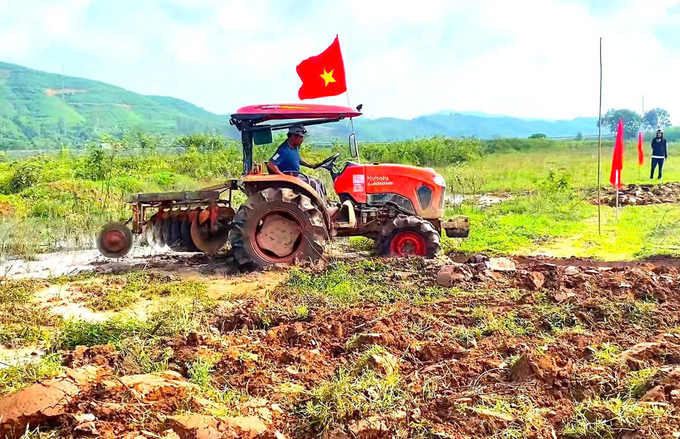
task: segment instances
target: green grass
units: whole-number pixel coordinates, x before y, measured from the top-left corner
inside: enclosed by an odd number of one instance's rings
[[[384,161],[398,161],[437,167],[447,181],[449,194],[473,195],[488,192],[511,191],[513,198],[498,205],[482,209],[467,202],[461,206],[449,206],[445,215],[466,214],[471,218],[471,236],[463,240],[442,240],[446,252],[506,254],[538,252],[556,256],[583,256],[604,259],[636,259],[658,254],[680,255],[680,211],[671,205],[626,207],[617,216],[612,208],[603,207],[602,235],[597,234],[597,207],[588,203],[595,189],[596,145],[591,141],[570,141],[560,142],[538,139],[500,139],[489,141],[466,139],[429,138],[386,144],[364,145],[364,157]],[[154,192],[196,189],[239,176],[241,171],[241,152],[236,143],[214,135],[190,135],[173,138],[141,133],[127,133],[119,136],[101,134],[100,141],[79,152],[68,144],[60,151],[27,158],[11,159],[0,156],[0,257],[15,256],[29,258],[38,253],[65,248],[88,248],[101,225],[111,220],[128,220],[132,215],[130,207],[122,201],[126,193],[143,191]],[[328,149],[304,144],[302,155],[313,162],[338,151],[347,160],[346,146],[337,143]],[[645,182],[646,168],[638,181],[634,148],[628,148],[624,182]],[[136,300],[135,294],[121,295],[99,302],[110,309],[121,309]],[[255,148],[255,161],[262,162],[268,158],[282,138],[278,137],[273,143]],[[350,249],[371,250],[374,243],[367,238],[350,238]],[[680,181],[680,171],[669,163],[665,181]],[[310,174],[321,178],[331,187],[332,183],[326,171],[311,170]],[[603,160],[603,185],[607,184],[608,160]],[[612,146],[610,142],[605,144],[604,158],[608,157]],[[110,145],[108,149],[98,148],[99,143]],[[670,156],[679,150],[672,144]],[[172,151],[177,145],[185,149]]]
[[[212,359],[204,357],[200,357],[188,365],[188,374],[190,382],[199,385],[200,387],[207,388],[211,386],[212,381],[212,377],[211,375],[214,370],[214,363]]]
[[[622,350],[619,346],[609,343],[602,343],[593,353],[593,361],[599,364],[609,366],[616,365],[619,361],[619,356]]]
[[[162,275],[157,273],[140,271],[132,271],[125,274],[104,277],[101,282],[84,282],[78,286],[82,292],[89,296],[88,306],[98,310],[110,310],[119,311],[133,304],[142,298],[176,297],[181,296],[199,298],[204,297],[207,291],[204,282],[187,281],[167,275]]]
[[[379,413],[389,413],[404,402],[407,396],[407,392],[403,386],[397,369],[385,372],[373,369],[368,359],[372,355],[385,355],[385,349],[379,346],[373,346],[356,360],[353,364],[347,367],[340,368],[334,376],[327,382],[313,389],[310,393],[311,399],[301,406],[299,411],[307,421],[309,426],[316,430],[325,430],[342,423],[354,419],[357,414],[363,418]]]
[[[34,362],[27,362],[9,365],[0,368],[0,396],[2,396],[13,393],[40,380],[56,375],[62,371],[62,357],[58,354],[51,354],[45,356]]]
[[[15,346],[28,345],[47,340],[50,336],[50,332],[47,327],[58,323],[60,319],[52,315],[49,311],[34,300],[34,295],[38,289],[45,286],[43,282],[30,280],[23,280],[19,281],[6,281],[0,285],[0,343]]]
[[[650,388],[652,380],[657,376],[657,370],[649,368],[630,372],[628,381],[626,385],[629,397],[636,399],[642,397]]]
[[[597,187],[597,147],[594,141],[582,142],[551,142],[545,147],[526,149],[519,151],[502,152],[486,155],[477,160],[446,168],[443,172],[447,179],[451,191],[461,194],[508,191],[516,193],[539,189],[541,182],[556,170],[563,170],[572,175],[573,186],[579,189]],[[625,160],[622,180],[624,184],[649,184],[649,146],[645,144],[647,157],[645,164],[641,167],[638,175],[637,156],[637,142],[626,141]],[[613,141],[604,141],[603,146],[601,168],[601,181],[603,186],[609,185],[609,175],[613,146]],[[680,181],[680,166],[672,166],[673,162],[669,160],[669,166],[664,168],[664,181]],[[680,144],[672,142],[669,146],[669,156],[676,156],[680,149]]]
[[[134,337],[145,339],[168,335],[185,334],[207,326],[211,311],[214,307],[214,303],[205,297],[199,298],[181,296],[165,298],[157,309],[153,310],[147,318],[143,319],[128,313],[118,314],[104,321],[97,322],[69,319],[64,322],[55,337],[55,345],[62,348],[72,349],[79,345],[91,346],[103,344],[112,344],[117,347],[127,338]]]
[[[564,428],[563,434],[568,437],[588,439],[612,439],[619,437],[619,433],[636,429],[645,422],[652,424],[662,421],[666,414],[665,408],[658,406],[640,404],[633,400],[614,398],[605,400],[597,399],[587,400],[577,406],[574,414]]]
[[[321,273],[315,273],[294,268],[285,284],[293,299],[302,302],[302,306],[318,305],[320,301],[327,305],[344,307],[365,301],[371,301],[383,303],[391,303],[401,300],[408,300],[415,304],[420,304],[443,298],[450,294],[455,294],[456,290],[437,287],[421,287],[417,286],[409,287],[397,286],[389,282],[390,273],[385,271],[385,264],[379,261],[375,261],[368,259],[354,265],[350,265],[344,262],[334,262],[325,270]],[[423,263],[417,260],[413,263]]]

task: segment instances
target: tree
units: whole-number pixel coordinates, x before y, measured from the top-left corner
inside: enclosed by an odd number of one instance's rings
[[[671,126],[670,116],[668,112],[664,109],[660,108],[656,108],[646,112],[643,118],[643,123],[645,128],[649,130],[663,129],[667,128]]]
[[[529,136],[529,139],[543,139],[547,138],[547,135],[542,133],[536,133]]]
[[[642,117],[637,113],[631,110],[625,109],[609,109],[602,117],[602,128],[609,128],[610,134],[614,134],[617,128],[619,119],[622,119],[624,123],[626,137],[630,138],[634,138],[637,134],[642,123]]]
[[[583,140],[583,136],[581,132],[578,132],[576,137],[575,140],[577,141],[581,141]]]

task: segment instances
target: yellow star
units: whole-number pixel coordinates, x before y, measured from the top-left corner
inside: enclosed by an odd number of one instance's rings
[[[324,73],[320,75],[324,80],[325,82],[324,87],[325,85],[326,88],[329,83],[335,83],[336,81],[333,77],[333,75],[334,69],[333,69],[329,72],[328,73],[324,67]]]

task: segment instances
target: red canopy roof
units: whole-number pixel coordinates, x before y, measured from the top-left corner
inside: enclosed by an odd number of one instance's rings
[[[254,105],[239,108],[231,117],[238,119],[256,119],[259,121],[271,120],[302,119],[344,118],[361,116],[361,113],[355,109],[349,107],[328,105],[310,104],[299,103],[297,104],[276,104]]]

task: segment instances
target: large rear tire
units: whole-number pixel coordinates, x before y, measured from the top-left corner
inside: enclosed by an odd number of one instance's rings
[[[399,215],[385,226],[382,231],[376,242],[377,251],[381,256],[390,257],[398,257],[421,256],[427,258],[434,258],[439,251],[440,247],[440,236],[430,222],[415,216]]]
[[[328,238],[328,232],[321,210],[306,196],[288,188],[267,188],[250,196],[246,204],[241,207],[234,218],[234,222],[229,238],[234,256],[239,265],[248,268],[256,268],[278,263],[294,263],[305,260],[319,260],[323,255],[325,244]]]

